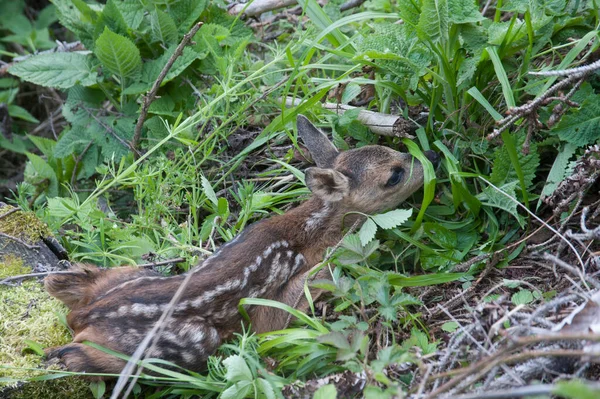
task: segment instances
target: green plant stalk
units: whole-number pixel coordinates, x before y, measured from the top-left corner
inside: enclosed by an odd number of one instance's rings
[[[520,164],[515,143],[514,138],[508,130],[504,130],[501,135],[503,141],[514,169],[517,174],[521,187],[522,194],[524,203],[527,208],[529,207],[529,203],[527,189],[524,179],[524,175]]]
[[[182,114],[172,127],[170,133],[151,148],[136,161],[105,184],[104,187],[98,186],[90,196],[85,199],[81,206],[86,205],[91,201],[96,199],[112,187],[130,175],[141,163],[165,144],[172,139],[176,137],[181,133],[197,124],[203,113],[215,107],[221,101],[229,95],[229,91],[225,91],[208,103],[198,111],[179,124]],[[272,61],[264,65],[249,76],[239,82],[230,89],[230,91],[235,91],[251,81],[257,79],[261,76],[262,72],[281,61],[284,57],[279,53]]]

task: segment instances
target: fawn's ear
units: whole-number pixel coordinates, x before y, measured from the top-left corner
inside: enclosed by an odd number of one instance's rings
[[[310,167],[305,172],[305,181],[307,186],[313,194],[327,202],[334,202],[339,201],[349,194],[350,186],[348,178],[341,173],[333,169],[324,169],[316,167]]]
[[[297,115],[297,127],[298,133],[302,140],[305,144],[318,167],[325,168],[332,167],[335,159],[339,153],[331,141],[303,115]]]

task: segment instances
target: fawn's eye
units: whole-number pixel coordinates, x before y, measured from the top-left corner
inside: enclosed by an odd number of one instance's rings
[[[404,173],[404,169],[400,167],[397,167],[392,170],[392,174],[390,178],[388,180],[385,186],[387,187],[391,187],[397,185],[402,180]]]

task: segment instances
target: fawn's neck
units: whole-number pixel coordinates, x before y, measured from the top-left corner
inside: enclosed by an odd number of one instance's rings
[[[347,226],[355,221],[357,215],[345,215],[347,210],[338,203],[326,203],[317,197],[312,197],[304,203],[282,215],[272,217],[264,222],[264,228],[273,230],[281,237],[289,242],[291,246],[303,254],[307,261],[307,266],[311,267],[322,260],[324,253],[327,248],[335,245],[343,236],[343,224]]]

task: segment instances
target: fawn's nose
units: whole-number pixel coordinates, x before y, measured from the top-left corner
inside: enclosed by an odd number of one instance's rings
[[[430,150],[428,150],[424,152],[424,154],[431,163],[433,164],[434,168],[437,168],[439,166],[441,158],[439,154],[437,152]]]

